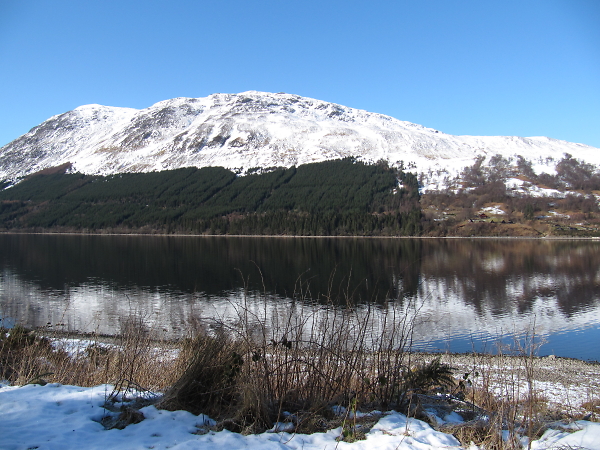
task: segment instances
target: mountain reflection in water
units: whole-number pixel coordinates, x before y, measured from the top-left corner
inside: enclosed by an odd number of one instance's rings
[[[600,286],[600,242],[584,240],[465,239],[268,238],[43,235],[0,235],[0,312],[3,317],[32,326],[65,323],[66,329],[118,333],[121,319],[134,311],[171,336],[179,335],[193,316],[234,320],[234,306],[244,299],[275,315],[301,314],[308,308],[317,309],[333,297],[342,309],[350,292],[356,309],[368,311],[376,318],[392,308],[404,315],[418,312],[415,324],[415,346],[422,349],[460,351],[480,350],[493,351],[499,336],[524,333],[535,327],[536,334],[547,341],[539,353],[599,360]]]

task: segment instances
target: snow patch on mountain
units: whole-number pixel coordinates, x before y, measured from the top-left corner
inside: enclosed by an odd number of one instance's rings
[[[90,174],[110,174],[124,172],[146,172],[188,167],[221,166],[242,171],[255,167],[290,166],[352,156],[365,161],[374,162],[382,159],[418,173],[429,173],[428,182],[440,185],[447,176],[454,176],[480,156],[488,157],[498,154],[508,157],[521,155],[535,162],[534,169],[549,172],[553,167],[552,160],[557,161],[566,153],[592,164],[600,164],[600,150],[589,146],[542,137],[484,136],[455,136],[391,117],[291,94],[249,91],[238,94],[214,94],[204,98],[178,98],[162,101],[142,110],[94,105],[86,105],[49,119],[0,149],[0,179],[15,179],[40,170],[70,162],[74,171]]]

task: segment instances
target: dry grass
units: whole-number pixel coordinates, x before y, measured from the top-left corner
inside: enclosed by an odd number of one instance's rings
[[[121,334],[110,344],[103,342],[98,336],[90,335],[86,337],[50,332],[46,329],[28,330],[20,326],[10,329],[0,329],[0,378],[16,385],[32,383],[44,384],[48,382],[85,386],[93,386],[105,383],[114,384],[116,392],[130,389],[156,391],[164,389],[172,384],[179,375],[177,364],[172,356],[173,348],[172,344],[164,341],[157,340],[138,317],[124,320]],[[79,339],[74,341],[69,338]]]
[[[451,424],[440,427],[440,431],[454,435],[462,444],[467,446],[473,443],[487,450],[519,450],[523,447],[515,441],[504,441],[501,434],[499,432],[499,428],[497,423],[493,421],[477,420],[459,424]]]
[[[585,418],[592,421],[600,421],[600,399],[596,398],[595,399],[589,400],[585,402],[580,406],[590,413],[585,416]]]

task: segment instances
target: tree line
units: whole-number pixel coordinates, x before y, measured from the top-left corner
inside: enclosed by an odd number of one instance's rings
[[[415,176],[390,167],[385,163],[367,164],[351,158],[285,168],[273,168],[263,173],[252,172],[244,177],[222,167],[187,168],[151,173],[125,173],[106,176],[56,173],[35,175],[0,191],[0,228],[5,230],[106,231],[162,233],[292,235],[413,235],[420,234],[421,214],[419,204],[418,182]]]

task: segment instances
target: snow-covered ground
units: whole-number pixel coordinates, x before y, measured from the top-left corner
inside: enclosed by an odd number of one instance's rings
[[[534,197],[539,197],[546,196],[544,197],[564,198],[567,193],[570,193],[574,195],[581,195],[577,192],[565,192],[555,189],[545,188],[517,178],[511,178],[506,181],[506,186],[513,195],[526,195]],[[539,173],[553,173],[554,171],[551,166],[545,166]]]
[[[366,449],[424,450],[464,448],[453,436],[436,431],[422,421],[407,418],[403,415],[395,412],[386,412],[366,435],[366,439],[352,443],[337,442],[342,430],[338,428],[327,432],[308,435],[274,432],[245,436],[227,431],[206,431],[206,427],[212,423],[211,419],[203,415],[196,416],[188,412],[159,410],[152,406],[147,406],[141,409],[145,419],[122,430],[116,429],[106,430],[100,422],[107,415],[112,414],[102,406],[112,390],[111,386],[105,385],[87,388],[54,384],[42,385],[28,385],[21,387],[0,385],[0,449],[8,450],[135,449],[222,449],[231,450],[244,448],[317,450],[332,449]],[[531,448],[535,450],[570,448],[600,449],[600,424],[586,421],[578,421],[568,426],[549,430],[538,440],[532,443]]]
[[[501,205],[493,205],[495,206],[491,206],[483,208],[478,212],[483,213],[489,215],[505,215],[506,213],[505,211],[501,209]]]

